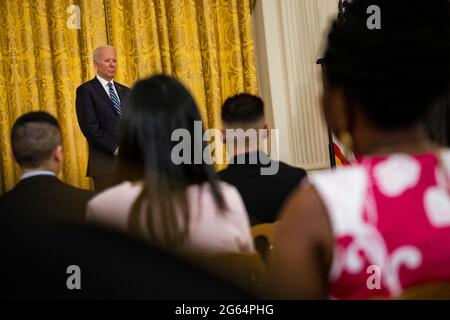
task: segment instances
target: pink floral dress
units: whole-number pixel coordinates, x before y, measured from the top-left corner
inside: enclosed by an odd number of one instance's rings
[[[336,171],[311,175],[310,180],[320,195],[327,209],[335,238],[335,244],[332,268],[330,274],[330,294],[332,298],[343,299],[365,299],[373,297],[391,297],[399,294],[403,289],[422,284],[450,280],[450,150],[440,152],[420,155],[394,154],[387,156],[360,157],[354,165],[337,169]]]

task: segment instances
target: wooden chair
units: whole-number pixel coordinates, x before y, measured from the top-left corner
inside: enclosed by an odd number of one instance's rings
[[[395,300],[450,300],[450,282],[437,282],[435,283],[431,283],[420,285],[405,289],[399,296],[392,298]]]
[[[265,266],[258,252],[252,253],[224,253],[207,256],[195,257],[193,261],[195,263],[211,272],[220,276],[253,293],[258,294],[261,289],[262,289],[265,275]]]
[[[278,222],[272,223],[267,223],[255,225],[251,227],[251,231],[255,246],[256,250],[259,252],[263,260],[264,260],[266,263],[270,255],[273,250],[274,241]]]

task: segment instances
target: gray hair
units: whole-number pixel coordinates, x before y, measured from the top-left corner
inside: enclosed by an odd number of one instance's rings
[[[94,62],[97,61],[98,58],[101,50],[107,48],[111,48],[115,50],[116,49],[112,46],[110,45],[103,45],[98,47],[94,50],[93,55],[93,60]]]

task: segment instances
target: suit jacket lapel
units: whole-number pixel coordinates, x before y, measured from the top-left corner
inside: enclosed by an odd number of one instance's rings
[[[96,77],[93,79],[94,87],[97,91],[99,93],[104,97],[106,102],[109,104],[112,109],[113,110],[114,110],[114,106],[111,99],[108,95],[98,79]]]
[[[122,110],[124,106],[124,99],[125,99],[123,95],[122,89],[122,85],[121,85],[116,82],[114,82],[114,85],[119,96],[121,106]]]

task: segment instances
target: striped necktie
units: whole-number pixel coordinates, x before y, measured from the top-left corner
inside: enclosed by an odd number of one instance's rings
[[[116,111],[120,118],[121,116],[121,106],[118,98],[113,87],[112,83],[110,82],[108,83],[109,89],[109,91],[110,97],[113,103],[113,105]]]

